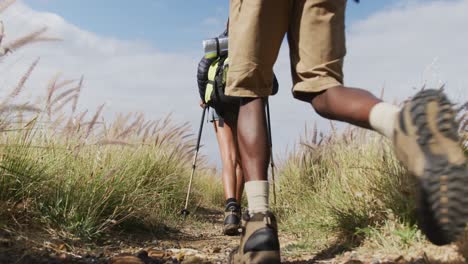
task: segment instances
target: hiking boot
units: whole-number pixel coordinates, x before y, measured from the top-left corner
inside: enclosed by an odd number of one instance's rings
[[[455,119],[456,114],[451,104],[443,93],[437,90],[425,90],[416,94],[414,98],[405,104],[397,119],[394,136],[395,150],[397,156],[403,163],[411,174],[416,177],[418,184],[418,195],[417,199],[418,219],[420,228],[430,241],[437,245],[444,245],[455,241],[463,231],[468,221],[468,169],[466,159],[460,143],[458,132],[458,125]]]
[[[263,213],[256,213],[251,215],[247,212],[243,215],[241,239],[240,246],[232,252],[229,257],[229,263],[234,264],[273,264],[280,263],[280,247],[278,238],[277,225],[275,217],[271,212]]]
[[[224,214],[224,222],[223,231],[224,235],[231,236],[236,236],[240,234],[239,229],[240,229],[241,215],[241,210],[239,204],[235,203],[236,202],[231,202],[226,205],[226,208]]]

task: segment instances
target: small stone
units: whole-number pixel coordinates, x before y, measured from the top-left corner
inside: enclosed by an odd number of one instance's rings
[[[156,259],[163,259],[165,255],[165,252],[162,250],[151,250],[148,252],[148,256],[151,258]]]

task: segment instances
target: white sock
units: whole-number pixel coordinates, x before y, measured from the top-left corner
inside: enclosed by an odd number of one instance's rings
[[[269,208],[269,185],[268,181],[250,181],[245,183],[245,189],[247,197],[249,213],[266,213]]]
[[[398,114],[401,109],[396,106],[388,103],[382,102],[375,105],[371,110],[369,119],[370,125],[374,130],[387,137],[392,140],[395,127],[395,122]]]

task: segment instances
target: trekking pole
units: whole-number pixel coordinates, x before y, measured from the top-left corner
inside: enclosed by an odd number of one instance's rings
[[[188,187],[187,194],[184,207],[181,211],[181,213],[184,217],[184,220],[190,213],[187,208],[188,208],[188,204],[192,185],[193,178],[196,167],[196,163],[199,151],[202,133],[205,115],[207,108],[208,107],[204,107],[203,110],[202,114],[200,127],[199,129],[197,142],[195,154],[193,159],[192,168],[191,174]]]
[[[273,156],[272,143],[271,123],[270,114],[269,101],[267,98],[266,105],[267,118],[268,138],[270,150],[270,157],[271,173],[273,185],[273,197],[274,203],[276,206],[276,194],[275,175],[275,168]]]

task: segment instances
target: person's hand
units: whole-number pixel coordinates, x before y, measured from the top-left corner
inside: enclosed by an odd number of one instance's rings
[[[206,108],[206,105],[201,99],[199,104],[201,108]]]

